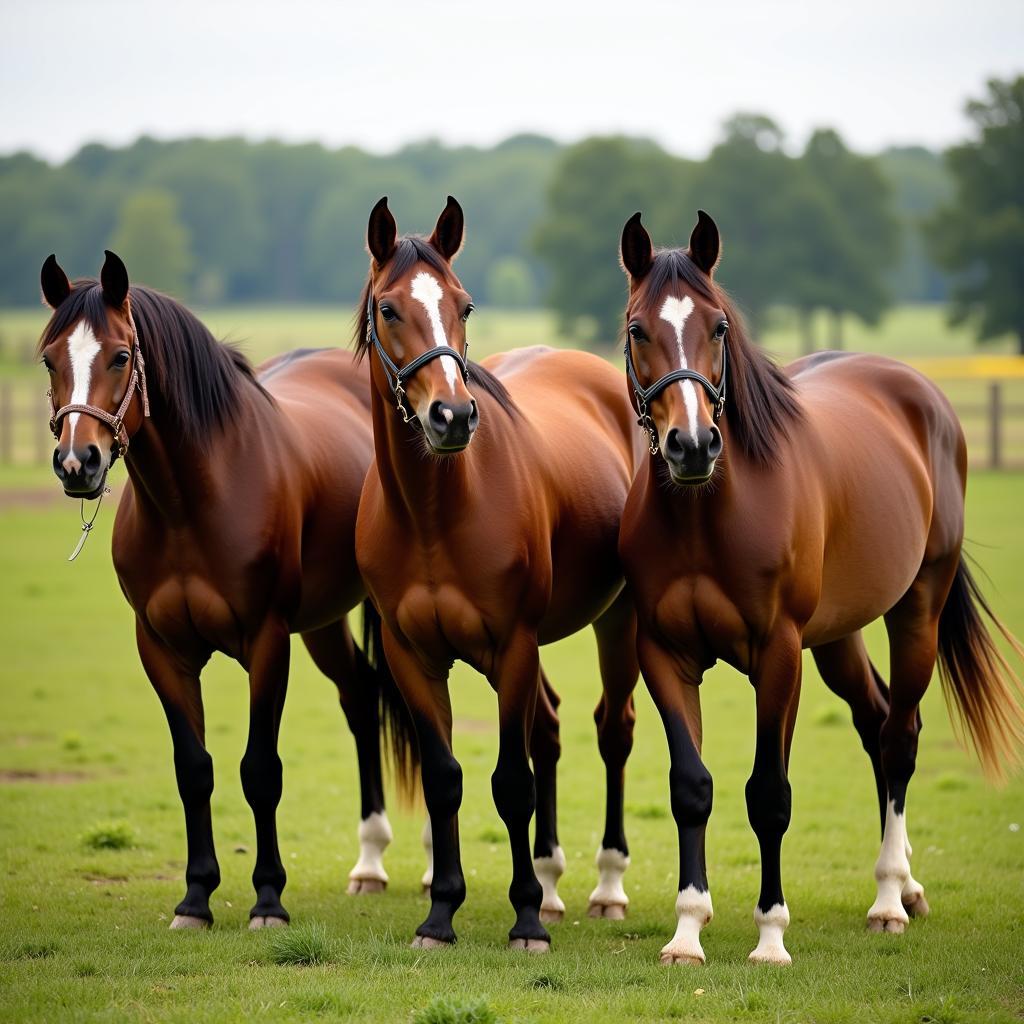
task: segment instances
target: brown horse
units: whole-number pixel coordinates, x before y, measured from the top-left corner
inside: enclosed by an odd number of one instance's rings
[[[1009,680],[1014,679],[978,613],[988,610],[962,557],[966,457],[963,433],[946,398],[925,378],[899,362],[876,356],[825,353],[800,360],[783,372],[748,340],[738,315],[712,277],[719,258],[719,234],[713,220],[701,211],[687,249],[655,252],[638,213],[625,224],[620,255],[629,280],[626,353],[630,391],[652,452],[633,484],[622,522],[620,552],[638,605],[638,654],[644,678],[663,718],[671,754],[670,790],[681,850],[676,934],[661,952],[662,963],[704,962],[699,932],[712,916],[704,854],[705,828],[712,808],[712,780],[701,760],[700,684],[704,671],[721,658],[751,678],[756,694],[756,754],[746,793],[749,818],[761,848],[762,883],[754,917],[761,935],[751,960],[790,963],[782,935],[790,919],[781,884],[780,847],[790,819],[788,763],[801,681],[801,649],[810,647],[827,686],[847,701],[875,773],[884,832],[876,868],[877,898],[867,915],[872,929],[902,933],[910,914],[928,913],[922,886],[911,877],[905,819],[906,792],[915,764],[920,719],[918,709],[937,659],[947,694],[987,769],[997,770],[1000,756],[1012,756],[1024,722]],[[860,630],[884,616],[891,650],[889,688],[868,658]]]
[[[296,351],[269,361],[257,374],[239,352],[218,342],[179,302],[130,282],[122,260],[108,251],[100,279],[70,282],[52,255],[42,267],[42,291],[53,312],[39,349],[50,377],[55,472],[70,497],[100,497],[111,461],[124,455],[129,479],[120,501],[113,532],[113,560],[122,589],[135,611],[138,654],[168,718],[187,833],[187,893],[175,912],[172,928],[204,927],[213,921],[208,899],[220,880],[211,824],[212,760],[205,746],[200,673],[214,651],[224,652],[248,670],[250,685],[250,726],[241,772],[243,790],[255,817],[257,844],[251,928],[288,922],[281,898],[286,879],[278,848],[275,818],[283,781],[277,743],[289,669],[290,633],[299,631],[316,665],[334,682],[357,747],[361,788],[360,858],[351,875],[350,892],[379,891],[387,881],[380,855],[392,835],[383,806],[379,728],[387,720],[398,765],[409,765],[411,728],[399,693],[354,644],[345,616],[365,597],[354,553],[355,520],[361,486],[372,455],[372,437],[365,423],[369,402],[368,374],[344,351]],[[380,622],[368,604],[364,605],[365,650]]]
[[[358,314],[357,344],[371,361],[375,459],[365,483],[357,525],[357,555],[361,571],[384,620],[383,640],[388,663],[412,713],[420,745],[423,787],[433,834],[434,869],[429,915],[416,931],[415,946],[453,943],[452,917],[466,897],[456,821],[462,794],[461,769],[452,752],[452,718],[447,675],[458,658],[484,674],[498,695],[500,749],[492,781],[493,800],[509,832],[514,870],[509,895],[517,918],[509,936],[512,948],[546,950],[550,940],[541,920],[562,915],[554,884],[565,866],[555,827],[555,767],[559,752],[556,699],[541,671],[537,647],[594,624],[604,691],[595,716],[607,775],[606,827],[598,857],[601,879],[591,898],[592,916],[622,917],[627,901],[620,879],[628,861],[622,818],[623,771],[632,742],[633,692],[637,678],[634,611],[625,594],[616,548],[620,515],[640,453],[616,372],[594,355],[532,348],[467,365],[465,325],[473,306],[450,265],[463,239],[463,211],[451,196],[430,238],[398,238],[396,223],[383,198],[369,218],[370,272]],[[537,830],[531,864],[528,830],[536,804]]]

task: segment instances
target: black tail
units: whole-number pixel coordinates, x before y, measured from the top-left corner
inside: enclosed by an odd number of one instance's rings
[[[419,791],[420,770],[420,756],[414,725],[406,703],[392,675],[383,652],[380,614],[368,597],[363,602],[363,626],[362,643],[363,651],[379,689],[381,730],[386,739],[387,759],[401,798],[408,802],[414,801]]]
[[[982,617],[982,612],[988,617],[1017,656],[1024,658],[1022,646],[992,612],[962,556],[939,622],[938,641],[939,670],[947,705],[960,733],[968,736],[978,755],[986,775],[995,780],[1002,780],[1004,763],[1014,768],[1019,762],[1021,745],[1024,740],[1024,715],[1019,700],[1021,683],[996,645]]]

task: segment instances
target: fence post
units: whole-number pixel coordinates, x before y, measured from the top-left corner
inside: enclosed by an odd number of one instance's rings
[[[43,465],[47,463],[50,450],[49,443],[50,434],[44,413],[43,403],[32,402],[29,411],[32,416],[35,460],[38,464]]]
[[[989,420],[989,435],[990,469],[1002,469],[1002,421],[1003,417],[1002,386],[1002,381],[991,381],[990,385]]]
[[[13,398],[11,382],[7,379],[0,383],[0,462],[10,465],[13,461]]]

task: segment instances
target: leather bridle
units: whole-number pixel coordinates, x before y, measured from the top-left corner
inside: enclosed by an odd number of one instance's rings
[[[111,413],[97,406],[86,403],[70,403],[58,409],[55,405],[52,387],[46,391],[51,413],[49,426],[56,440],[60,439],[62,421],[68,415],[74,413],[84,414],[100,421],[110,428],[114,436],[114,442],[111,448],[111,466],[118,457],[125,455],[129,447],[130,437],[125,427],[124,420],[137,390],[141,391],[144,417],[150,417],[150,412],[144,360],[134,319],[129,312],[129,322],[132,333],[132,372],[124,395],[115,413]]]
[[[367,335],[370,342],[378,353],[388,384],[396,403],[396,408],[405,422],[415,429],[423,429],[418,417],[407,409],[404,403],[406,394],[405,385],[421,368],[433,360],[445,356],[451,356],[459,366],[464,383],[469,382],[469,372],[467,363],[468,351],[468,339],[465,346],[466,355],[447,345],[433,347],[415,358],[405,366],[400,368],[391,358],[385,350],[378,336],[374,321],[374,301],[371,293],[367,301]]]
[[[727,374],[727,333],[722,340],[722,369],[719,383],[717,387],[705,376],[694,370],[682,368],[671,371],[661,377],[645,389],[637,376],[631,353],[630,337],[627,333],[624,351],[627,372],[634,394],[639,417],[637,422],[647,433],[651,455],[656,455],[659,450],[659,440],[656,426],[648,411],[649,404],[663,391],[673,383],[688,380],[694,381],[704,388],[713,405],[713,420],[716,424],[722,415],[726,398]]]

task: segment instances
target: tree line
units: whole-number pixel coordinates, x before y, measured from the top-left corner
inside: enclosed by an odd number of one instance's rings
[[[367,211],[386,193],[404,231],[429,230],[448,192],[458,197],[467,214],[468,243],[457,264],[462,281],[479,300],[498,307],[552,306],[567,331],[610,339],[618,334],[624,286],[615,260],[617,237],[626,218],[639,209],[661,244],[684,244],[698,207],[712,212],[722,229],[726,256],[720,277],[755,323],[774,305],[797,309],[811,344],[839,344],[843,314],[874,323],[892,302],[954,299],[956,316],[976,316],[983,336],[1024,328],[1020,286],[1024,149],[1021,139],[1022,79],[989,85],[989,95],[967,109],[979,136],[943,156],[919,147],[894,148],[872,156],[852,152],[834,129],[816,130],[798,153],[789,148],[778,125],[762,114],[737,114],[724,125],[720,139],[703,161],[680,158],[643,138],[601,137],[566,146],[537,135],[517,135],[492,148],[450,147],[428,140],[388,154],[238,139],[158,141],[147,136],[122,149],[91,143],[57,166],[23,152],[0,158],[0,304],[25,305],[38,300],[37,267],[51,251],[75,274],[94,274],[105,246],[123,255],[134,277],[198,304],[245,301],[353,302],[368,268],[363,244]],[[811,338],[812,313],[829,312],[829,337]]]

